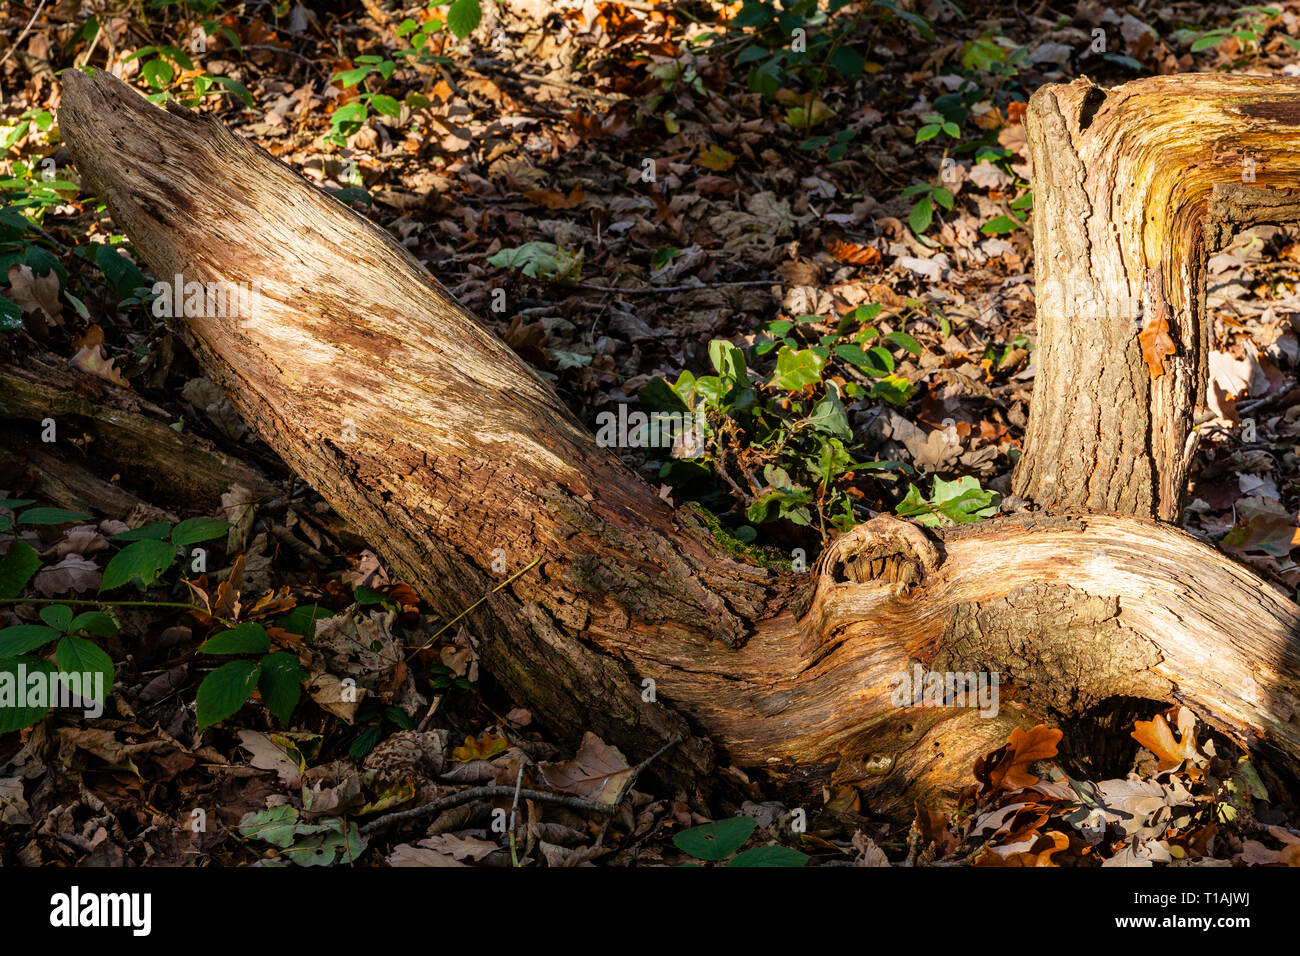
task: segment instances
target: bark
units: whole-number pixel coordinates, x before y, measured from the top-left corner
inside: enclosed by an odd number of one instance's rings
[[[1137,80],[1107,92],[1084,79],[1040,89],[1031,99],[1025,119],[1033,172],[1038,368],[1022,458],[1014,475],[1014,492],[1043,506],[1090,508],[1179,520],[1196,438],[1194,427],[1205,402],[1213,320],[1205,312],[1205,262],[1237,229],[1257,223],[1300,220],[1300,193],[1295,188],[1300,159],[1293,140],[1300,123],[1300,81],[1246,76],[1180,75]],[[1152,368],[1144,358],[1140,334],[1150,335],[1167,324],[1172,351]]]
[[[1011,727],[1086,713],[1116,697],[1183,700],[1244,745],[1268,747],[1289,762],[1300,756],[1300,736],[1292,722],[1299,687],[1294,644],[1300,609],[1222,554],[1175,529],[1139,518],[1111,515],[1011,517],[933,533],[894,519],[877,518],[830,542],[809,573],[762,566],[715,538],[696,511],[671,508],[590,435],[533,371],[467,313],[399,244],[259,149],[179,107],[160,112],[110,76],[67,73],[60,124],[82,174],[159,277],[262,283],[262,306],[252,323],[197,315],[181,318],[198,357],[255,431],[382,553],[438,612],[450,618],[537,561],[468,616],[470,631],[488,668],[542,720],[568,739],[592,730],[636,761],[683,737],[653,768],[676,783],[698,779],[718,760],[783,776],[815,799],[823,785],[858,786],[870,811],[906,816],[914,799],[947,802],[968,782],[973,759],[1003,743]],[[1005,681],[1000,714],[985,719],[972,709],[899,707],[891,699],[893,678],[917,664],[931,670],[997,670]]]

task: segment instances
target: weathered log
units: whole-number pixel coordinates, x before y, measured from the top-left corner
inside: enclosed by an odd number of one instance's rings
[[[1033,175],[1038,366],[1023,454],[1014,476],[1014,491],[1044,507],[1090,508],[1179,520],[1196,438],[1197,412],[1206,405],[1207,369],[1213,324],[1205,309],[1205,261],[1239,229],[1256,223],[1300,221],[1300,145],[1300,79],[1218,75],[1154,76],[1107,91],[1084,79],[1042,88],[1032,96],[1025,118]],[[1166,325],[1169,341],[1163,345],[1156,337]]]
[[[1186,701],[1228,735],[1294,763],[1300,755],[1295,707],[1300,688],[1295,645],[1300,609],[1237,563],[1174,528],[1141,518],[1113,515],[1012,516],[934,533],[894,519],[877,518],[832,541],[809,574],[764,567],[729,553],[691,509],[672,509],[593,438],[528,366],[479,324],[392,238],[254,146],[180,107],[159,111],[112,77],[67,73],[59,122],[81,173],[158,276],[262,284],[261,309],[251,323],[194,314],[183,317],[201,361],[254,430],[346,517],[441,614],[454,615],[536,560],[541,563],[480,604],[467,620],[488,669],[559,734],[570,738],[590,729],[637,760],[683,735],[655,769],[680,783],[698,777],[716,757],[742,766],[793,771],[814,790],[826,782],[859,786],[871,811],[907,815],[916,797],[944,802],[969,780],[972,760],[1003,742],[1010,727],[1083,713],[1116,697]],[[939,671],[998,671],[1005,683],[998,716],[983,718],[973,709],[898,707],[891,699],[894,678],[917,665]]]
[[[65,440],[71,438],[70,427],[96,439],[86,457],[111,464],[115,471],[132,474],[134,489],[163,504],[204,511],[212,510],[235,484],[248,489],[254,501],[265,504],[285,497],[285,490],[248,465],[224,453],[199,436],[169,428],[167,413],[133,392],[39,356],[27,356],[23,367],[0,365],[0,415],[11,421],[20,419],[39,423],[50,417],[58,423]],[[115,501],[107,490],[96,491],[83,479],[80,492],[93,507],[97,498],[107,507]],[[61,447],[57,442],[39,449],[48,454]],[[124,497],[116,502],[119,508],[130,504]]]

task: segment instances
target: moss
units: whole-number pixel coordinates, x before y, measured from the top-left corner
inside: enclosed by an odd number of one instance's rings
[[[688,508],[696,513],[704,522],[714,539],[732,557],[769,569],[778,567],[788,569],[792,567],[792,559],[778,549],[745,543],[734,537],[723,526],[717,516],[698,502],[688,502]]]

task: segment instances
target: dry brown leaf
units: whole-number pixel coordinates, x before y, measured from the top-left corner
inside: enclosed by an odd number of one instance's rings
[[[858,265],[872,265],[880,261],[882,257],[880,251],[871,246],[863,246],[848,242],[835,240],[828,243],[827,248],[833,257],[840,261]]]
[[[1028,732],[1018,727],[1012,733],[1007,744],[976,762],[974,773],[977,779],[992,789],[1017,790],[1032,786],[1040,779],[1027,770],[1034,762],[1055,756],[1063,732],[1038,725]]]
[[[83,347],[71,358],[71,365],[81,371],[97,377],[123,388],[130,388],[121,371],[114,367],[115,359],[109,359],[105,356],[102,346]]]
[[[15,263],[6,273],[11,286],[7,297],[20,307],[25,316],[40,315],[48,325],[62,325],[62,306],[59,300],[59,277],[53,269],[43,276],[37,276],[29,265]]]
[[[319,706],[350,724],[354,722],[355,715],[367,693],[367,689],[350,684],[345,685],[339,678],[324,672],[315,672],[307,684],[308,693]]]
[[[571,761],[540,763],[537,769],[541,780],[554,791],[575,796],[595,802],[614,803],[632,772],[622,754],[614,747],[607,745],[594,734],[588,731],[584,735],[578,752]]]
[[[550,210],[566,210],[576,208],[585,200],[585,193],[583,188],[580,184],[573,187],[568,195],[556,190],[538,189],[524,191],[524,196],[533,202]]]
[[[1148,366],[1153,380],[1158,378],[1164,373],[1164,359],[1174,354],[1176,350],[1170,332],[1163,290],[1163,282],[1158,273],[1148,271],[1143,283],[1143,294],[1148,316],[1138,336],[1143,358]]]
[[[70,554],[56,564],[41,570],[35,577],[32,586],[45,597],[74,592],[97,590],[102,578],[102,573],[96,565],[79,554]]]
[[[931,844],[935,845],[939,857],[943,858],[956,849],[959,842],[949,827],[949,823],[946,814],[928,809],[917,803],[916,808],[916,817],[914,825],[920,836],[922,847]]]
[[[396,846],[388,858],[389,865],[396,867],[465,867],[465,864],[444,853],[426,847],[409,844],[401,844]]]
[[[255,768],[275,771],[280,780],[288,787],[297,788],[301,781],[302,769],[297,761],[269,735],[255,731],[241,730],[238,734],[240,741],[240,746],[251,754],[250,763]]]
[[[1051,861],[1052,854],[1069,848],[1069,839],[1064,833],[1054,831],[1040,835],[1029,852],[1014,852],[1004,856],[992,849],[986,849],[983,855],[974,861],[975,866],[1011,867],[1054,867],[1059,865]]]

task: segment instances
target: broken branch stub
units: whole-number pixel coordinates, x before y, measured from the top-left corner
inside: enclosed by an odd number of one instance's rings
[[[1014,491],[1042,506],[1105,510],[1177,521],[1181,515],[1199,410],[1206,405],[1207,371],[1213,324],[1205,306],[1206,259],[1237,230],[1256,223],[1300,221],[1300,144],[1300,79],[1215,75],[1154,76],[1107,91],[1084,79],[1041,88],[1032,97],[1025,118],[1033,175],[1038,367],[1022,457],[1013,478]]]

